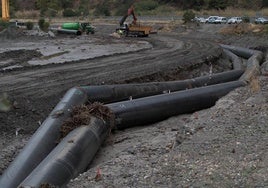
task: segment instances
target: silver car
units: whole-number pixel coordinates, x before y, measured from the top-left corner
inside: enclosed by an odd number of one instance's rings
[[[213,22],[216,24],[226,24],[227,22],[227,18],[225,17],[219,17]]]
[[[241,17],[232,17],[226,22],[229,24],[234,24],[241,23],[243,21]]]
[[[267,19],[263,17],[258,17],[260,18],[256,18],[255,21],[256,24],[268,24],[268,19]]]
[[[206,23],[214,23],[214,21],[220,16],[211,16],[206,19]]]

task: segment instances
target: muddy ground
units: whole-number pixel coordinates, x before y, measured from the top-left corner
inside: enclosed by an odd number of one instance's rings
[[[263,50],[266,55],[268,36],[263,34],[246,34],[224,35],[217,32],[226,25],[205,25],[173,26],[166,30],[166,25],[154,25],[158,33],[146,38],[114,38],[109,35],[115,30],[116,24],[96,24],[98,30],[95,35],[69,36],[30,36],[23,33],[2,33],[0,53],[0,93],[6,93],[13,106],[9,112],[0,113],[0,175],[4,171],[58,102],[67,90],[74,86],[83,85],[115,84],[186,79],[208,74],[212,67],[213,73],[220,72],[231,69],[231,63],[222,56],[222,50],[218,44],[227,44]],[[214,107],[191,114],[177,116],[155,124],[113,131],[100,149],[87,171],[69,183],[67,187],[202,187],[268,187],[268,126],[268,82],[267,74],[258,77],[253,85],[237,89],[218,101]],[[101,179],[95,180],[96,173],[99,168],[101,173]]]

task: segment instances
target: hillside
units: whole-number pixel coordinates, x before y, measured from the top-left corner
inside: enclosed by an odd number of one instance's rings
[[[240,0],[193,0],[189,1],[183,0],[166,0],[162,1],[158,0],[142,0],[144,1],[136,0],[109,0],[105,1],[89,0],[76,0],[74,1],[66,0],[10,0],[10,13],[12,17],[16,17],[16,12],[23,12],[36,11],[41,15],[47,17],[65,16],[66,17],[76,16],[99,15],[109,16],[112,15],[120,15],[124,14],[127,9],[131,4],[135,3],[135,9],[137,14],[156,15],[162,14],[164,15],[176,12],[177,11],[182,11],[190,9],[194,10],[198,12],[211,11],[209,10],[224,11],[230,9],[242,9],[253,10],[257,12],[262,12],[262,9],[268,7],[268,0],[238,1]]]

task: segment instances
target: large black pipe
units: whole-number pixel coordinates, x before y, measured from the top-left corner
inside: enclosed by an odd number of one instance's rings
[[[56,145],[56,142],[59,140],[60,126],[64,120],[66,120],[70,115],[73,106],[84,104],[87,100],[87,96],[77,88],[73,88],[67,92],[63,98],[54,109],[31,138],[28,143],[3,174],[0,179],[0,187],[7,188],[14,188],[18,186],[24,179],[48,154]]]
[[[225,49],[223,51],[226,56],[227,56],[230,61],[231,59],[231,61],[233,65],[233,69],[236,70],[240,70],[245,69],[243,65],[243,62],[241,58],[230,51]]]
[[[47,184],[61,187],[67,184],[70,179],[77,177],[81,173],[85,171],[90,162],[94,158],[95,154],[106,137],[110,129],[110,125],[103,120],[96,118],[92,116],[89,125],[80,127],[76,129],[69,133],[41,163],[35,168],[27,178],[23,181],[19,187],[23,188],[34,187],[39,187],[43,184]]]
[[[71,34],[76,35],[80,35],[83,33],[79,30],[75,30],[63,29],[57,29],[57,32],[61,34]]]
[[[59,129],[64,119],[68,118],[73,106],[85,103],[88,99],[88,97],[92,97],[90,93],[97,90],[92,90],[92,87],[72,88],[65,96],[66,100],[61,101],[41,126],[31,139],[24,149],[1,177],[0,182],[0,187],[16,187],[33,169],[37,165],[44,159],[53,148],[59,137]],[[159,120],[167,117],[164,107],[163,114],[159,117],[155,117],[153,107],[150,111],[150,108],[156,104],[153,103],[146,106],[146,102],[141,106],[143,110],[135,112],[135,105],[139,105],[139,100],[134,102],[134,106],[129,104],[130,100],[123,104],[124,103],[111,104],[114,111],[117,115],[117,119],[116,120],[118,128],[125,128],[134,124],[132,120],[133,116],[138,116],[142,115],[144,109],[149,109],[148,113],[148,117],[156,120],[146,120],[145,117],[138,117],[139,123],[145,124]],[[133,94],[133,88],[129,89],[129,92],[124,92],[124,94],[116,94],[122,89],[127,87],[122,85],[121,85],[115,90],[112,85],[108,90],[112,89],[113,93],[105,97],[104,102],[111,101],[121,100],[130,96],[138,97],[141,96],[152,95],[156,91],[153,88],[158,84],[153,83],[150,87],[144,85],[140,85],[139,92]],[[261,55],[247,51],[247,49],[235,49],[231,47],[233,52],[239,55],[239,54],[247,58],[251,55],[255,57],[251,57],[253,63],[248,63],[253,66],[261,57]],[[205,98],[208,103],[201,105],[194,109],[187,107],[185,109],[190,111],[205,107],[209,104],[210,99]],[[172,88],[161,88],[155,93],[166,91],[172,91]],[[194,86],[190,85],[196,82],[194,78],[190,83],[185,83],[188,89]],[[129,105],[128,111],[122,111],[121,107],[126,107],[123,105]],[[93,94],[93,98],[97,99],[100,98],[99,93],[95,92],[97,94]],[[106,91],[100,86],[95,86],[101,91]],[[239,79],[243,81],[239,83],[243,85],[245,79]],[[140,90],[144,91],[147,94],[140,93]],[[203,85],[210,85],[207,81]],[[114,100],[113,96],[118,96],[118,98]],[[46,141],[47,137],[53,138]],[[148,100],[154,101],[154,97]],[[166,104],[165,99],[161,103]],[[169,95],[172,99],[173,94]],[[193,103],[198,101],[192,100]],[[174,110],[171,110],[171,115]],[[182,103],[186,105],[189,103]],[[153,91],[149,89],[148,88],[153,89]],[[177,86],[177,88],[181,86]]]
[[[218,99],[237,87],[244,86],[246,83],[239,81],[232,82],[221,84],[171,93],[131,100],[108,104],[106,106],[110,108],[115,114],[115,124],[117,128],[125,128],[136,125],[142,125],[159,121],[172,116],[190,112],[201,109],[211,107]],[[92,160],[101,143],[107,134],[110,127],[101,120],[96,121],[95,119],[93,125],[78,128],[69,134],[32,172],[22,183],[20,187],[38,187],[42,184],[47,183],[57,186],[63,186],[72,178],[83,172]]]
[[[163,93],[163,91],[176,91],[188,88],[200,87],[202,86],[225,82],[238,79],[244,72],[240,70],[234,70],[216,74],[215,75],[207,76],[181,81],[162,82],[158,83],[132,84],[93,86],[78,87],[70,89],[32,137],[22,151],[11,164],[1,177],[0,180],[0,187],[11,188],[15,187],[21,183],[28,175],[49,153],[55,146],[60,137],[60,128],[64,121],[69,117],[73,107],[79,105],[86,103],[88,101],[97,101],[105,103],[114,102],[127,99],[131,96],[134,98],[149,96]]]
[[[137,125],[142,125],[156,122],[178,114],[187,113],[210,107],[215,104],[218,99],[225,95],[229,92],[238,87],[245,86],[245,83],[241,81],[235,81],[231,82],[209,86],[200,88],[196,88],[188,90],[175,92],[173,93],[154,96],[147,97],[134,100],[126,101],[115,103],[105,105],[116,115],[115,124],[118,129],[122,129]]]
[[[85,86],[80,88],[87,94],[89,101],[93,102],[98,101],[104,103],[110,103],[125,100],[127,100],[131,95],[132,99],[137,98],[160,94],[167,92],[177,91],[210,85],[211,85],[233,81],[239,79],[244,72],[243,70],[233,70],[224,72],[205,76],[179,81],[156,82],[137,84],[127,84],[113,85],[91,86]]]
[[[247,61],[247,65],[245,73],[241,76],[240,80],[247,82],[250,82],[255,76],[260,74],[260,64],[262,63],[264,56],[264,55],[261,51],[248,49],[246,48],[232,46],[226,45],[222,45],[220,46],[227,50],[228,50],[237,55],[244,58],[248,59]]]
[[[228,50],[240,57],[242,57],[246,59],[248,59],[252,56],[257,53],[259,53],[259,51],[253,50],[246,48],[234,46],[221,44],[220,46],[224,49]]]

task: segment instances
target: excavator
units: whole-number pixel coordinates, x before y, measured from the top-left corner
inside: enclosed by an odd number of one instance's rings
[[[2,0],[2,20],[5,21],[9,21],[10,18],[9,13],[9,0]]]
[[[123,16],[119,23],[120,25],[120,27],[116,29],[116,32],[120,34],[124,34],[126,36],[133,36],[142,37],[146,37],[151,33],[152,29],[152,27],[148,26],[140,25],[142,24],[137,23],[137,18],[135,14],[134,7],[134,5],[131,5],[127,12],[127,14]],[[132,23],[130,24],[125,24],[126,19],[132,15],[133,19]]]

